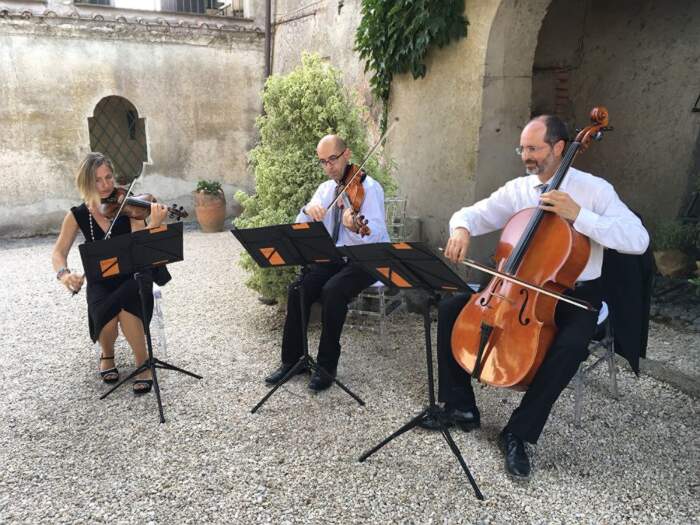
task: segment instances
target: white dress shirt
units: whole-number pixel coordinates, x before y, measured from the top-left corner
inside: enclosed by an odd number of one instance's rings
[[[353,245],[386,242],[390,241],[385,222],[384,199],[384,193],[380,184],[370,176],[366,176],[363,182],[365,196],[359,213],[366,218],[371,233],[364,237],[351,231],[341,224],[336,246]],[[312,222],[312,218],[304,213],[303,209],[313,204],[320,205],[327,209],[334,200],[336,184],[335,180],[328,180],[319,186],[309,202],[296,217],[296,222]],[[333,209],[325,214],[322,223],[332,237],[333,231]]]
[[[573,224],[573,228],[590,239],[591,250],[588,262],[578,280],[587,281],[600,277],[602,265],[604,248],[611,248],[622,253],[637,254],[644,253],[649,243],[649,235],[639,219],[619,198],[612,185],[603,179],[570,167],[558,190],[568,193],[581,208],[577,217]],[[535,207],[539,205],[540,192],[538,188],[540,181],[537,175],[528,175],[511,180],[486,198],[453,214],[449,224],[451,235],[457,227],[464,227],[473,235],[479,235],[502,229],[510,217],[522,209]]]

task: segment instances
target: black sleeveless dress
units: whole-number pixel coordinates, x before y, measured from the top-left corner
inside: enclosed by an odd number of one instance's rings
[[[137,283],[133,276],[119,276],[92,283],[87,283],[86,290],[90,336],[93,342],[97,340],[101,331],[106,324],[117,316],[120,311],[124,310],[138,317],[144,322]],[[105,233],[91,216],[85,203],[79,206],[70,208],[82,232],[86,242],[103,241]],[[129,218],[121,215],[116,221],[112,230],[112,237],[131,233],[131,223]],[[147,308],[147,318],[146,323],[150,322],[153,306],[152,297],[149,297]]]

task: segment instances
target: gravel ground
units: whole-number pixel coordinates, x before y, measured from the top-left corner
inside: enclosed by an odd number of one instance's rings
[[[354,330],[345,332],[338,377],[365,399],[367,407],[360,407],[337,387],[316,396],[307,390],[304,377],[297,377],[272,397],[256,415],[249,410],[267,391],[261,378],[277,365],[283,317],[276,307],[263,306],[243,284],[245,277],[236,263],[241,248],[228,232],[207,235],[188,229],[185,236],[185,261],[171,266],[173,281],[163,289],[170,362],[203,375],[201,382],[167,370],[160,374],[167,423],[159,425],[154,394],[136,398],[124,387],[102,402],[97,398],[106,388],[97,378],[95,355],[88,337],[84,293],[73,298],[56,284],[49,264],[53,238],[0,241],[0,260],[5,280],[0,318],[0,376],[3,387],[0,408],[0,522],[5,523],[459,523],[700,523],[697,400],[651,377],[636,378],[624,368],[619,375],[621,399],[609,398],[604,369],[595,372],[587,389],[581,430],[573,426],[573,391],[566,391],[555,407],[545,432],[533,453],[534,477],[529,483],[515,483],[505,475],[495,439],[521,394],[489,387],[476,391],[483,418],[481,430],[453,434],[487,500],[478,502],[458,464],[439,435],[417,429],[400,437],[361,465],[357,456],[416,414],[427,401],[421,318],[406,313],[392,316],[389,350],[379,350],[373,332]],[[698,335],[679,334],[654,323],[649,354],[674,355],[675,345],[698,347]],[[118,345],[117,362],[124,374],[134,366],[125,344]],[[310,347],[315,350],[319,334],[317,326],[310,331]],[[75,247],[69,261],[73,268],[81,267]]]

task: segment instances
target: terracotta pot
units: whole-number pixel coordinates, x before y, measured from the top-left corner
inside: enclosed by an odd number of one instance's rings
[[[195,208],[195,214],[201,230],[206,233],[217,232],[222,231],[226,214],[226,204],[224,192],[222,190],[217,194],[212,194],[194,191],[193,193]]]

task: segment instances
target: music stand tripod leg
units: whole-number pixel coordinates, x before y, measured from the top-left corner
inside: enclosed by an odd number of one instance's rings
[[[304,366],[308,368],[316,366],[308,353],[307,330],[306,317],[304,305],[304,296],[302,283],[300,282],[295,286],[299,293],[300,317],[300,326],[302,338],[302,349],[303,353],[297,362],[277,384],[251,409],[251,413],[255,413],[274,393],[292,377]]]
[[[251,409],[251,413],[255,413],[274,393],[290,379],[304,366],[308,366],[308,362],[310,358],[307,356],[302,356],[297,362],[277,384]]]
[[[392,440],[418,425],[427,414],[427,410],[423,410],[423,411],[401,427],[374,447],[360,456],[358,460],[359,462],[363,462],[372,455]]]
[[[429,405],[418,415],[369,451],[360,456],[359,461],[362,462],[392,440],[407,431],[417,426],[424,417],[431,416],[435,418],[439,421],[441,433],[451,450],[458,460],[468,478],[477,498],[483,500],[484,498],[468,468],[456,444],[450,434],[441,412],[435,401],[434,386],[434,380],[432,356],[431,328],[430,311],[431,306],[438,301],[433,292],[426,301],[423,313],[424,319],[424,323],[426,358],[429,401]]]
[[[197,379],[202,379],[203,377],[194,373],[168,363],[154,357],[153,360],[157,368],[176,371],[190,376]]]
[[[159,410],[160,422],[164,423],[165,421],[160,389],[157,377],[157,368],[173,370],[180,372],[198,379],[202,377],[181,368],[172,365],[166,362],[154,358],[149,324],[144,321],[147,319],[147,311],[146,306],[148,298],[152,293],[152,278],[150,273],[137,272],[133,274],[137,283],[140,297],[143,320],[144,332],[147,346],[148,358],[128,376],[120,381],[99,398],[102,400],[127,381],[146,370],[150,370],[152,375],[153,385]]]
[[[251,413],[255,413],[267,400],[303,366],[305,366],[310,370],[318,370],[321,374],[331,378],[340,387],[361,405],[365,404],[362,400],[339,381],[333,377],[322,367],[315,362],[310,356],[308,350],[307,321],[306,316],[304,290],[301,282],[295,285],[299,293],[300,319],[303,355],[289,372],[251,409]]]

